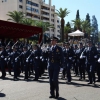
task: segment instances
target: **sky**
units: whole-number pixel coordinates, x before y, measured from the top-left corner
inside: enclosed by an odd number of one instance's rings
[[[100,32],[100,0],[52,0],[52,5],[55,5],[55,7],[58,11],[59,9],[60,8],[65,9],[65,8],[69,9],[67,10],[71,12],[68,14],[69,15],[65,17],[65,24],[69,21],[70,22],[76,18],[76,13],[78,9],[79,11],[80,17],[81,19],[85,19],[86,18],[86,14],[89,13],[91,21],[92,19],[92,17],[94,14],[98,22],[98,28]],[[48,1],[50,0],[45,0],[46,3],[50,2]]]

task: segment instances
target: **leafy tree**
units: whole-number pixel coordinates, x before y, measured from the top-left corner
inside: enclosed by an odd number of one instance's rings
[[[79,10],[77,10],[76,17],[76,19],[80,19]]]
[[[66,7],[64,10],[61,8],[58,10],[57,11],[55,14],[61,18],[61,38],[63,42],[64,40],[64,27],[65,21],[64,19],[67,15],[68,17],[69,12],[70,13],[67,9]]]
[[[10,18],[6,20],[10,20],[13,21],[17,23],[21,23],[21,21],[22,21],[24,17],[22,12],[12,11],[14,12],[8,12],[8,14],[7,14]]]
[[[67,22],[66,26],[64,28],[64,32],[66,36],[66,41],[68,41],[68,33],[71,33],[71,26],[69,22]]]
[[[90,18],[89,13],[87,13],[86,18],[87,22],[88,21],[90,27],[91,25],[90,20],[91,22]]]
[[[92,30],[92,33],[94,37],[94,42],[96,40],[98,40],[98,23],[96,18],[94,14],[92,17],[92,26],[94,30]],[[98,41],[96,41],[96,42],[97,42]]]
[[[88,37],[88,33],[87,33],[90,27],[90,24],[88,20],[83,20],[81,25],[82,29],[82,30],[85,34],[84,38],[85,37]]]
[[[35,25],[38,27],[42,28],[43,30],[43,34],[44,32],[42,40],[43,44],[45,42],[44,39],[45,32],[51,28],[55,29],[54,28],[54,26],[53,26],[48,22],[38,21],[37,20]]]
[[[77,10],[76,15],[76,20],[80,20],[79,10]],[[74,24],[74,31],[78,30],[77,29],[77,28]]]
[[[31,26],[35,26],[36,22],[36,21],[29,18],[25,18],[20,22],[23,24]]]
[[[80,19],[79,19],[72,20],[73,23],[76,28],[80,30],[81,28],[82,20]]]

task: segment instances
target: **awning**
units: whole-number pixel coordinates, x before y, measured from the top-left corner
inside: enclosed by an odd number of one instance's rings
[[[84,36],[84,33],[79,30],[76,30],[76,31],[68,34],[68,36]]]
[[[39,43],[41,42],[43,33],[42,28],[41,28],[34,26],[30,26],[16,23],[6,21],[0,20],[0,38],[10,38],[14,39],[23,38],[27,38],[33,36],[35,34],[40,34]]]

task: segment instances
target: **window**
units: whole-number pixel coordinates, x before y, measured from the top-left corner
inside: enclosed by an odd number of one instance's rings
[[[39,5],[35,3],[31,2],[32,6],[34,6],[38,7]]]
[[[20,6],[18,7],[22,9],[23,8],[22,5],[18,5]]]
[[[31,1],[29,1],[27,0],[27,4],[31,5]]]
[[[57,23],[59,23],[59,20],[57,20]]]
[[[19,0],[19,2],[22,2],[22,0]]]
[[[27,5],[26,10],[32,11],[30,10],[32,10],[30,6],[29,8]]]

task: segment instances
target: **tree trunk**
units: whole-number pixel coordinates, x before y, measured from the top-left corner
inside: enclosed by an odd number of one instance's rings
[[[65,23],[64,19],[61,19],[61,40],[63,43],[64,39],[64,23]]]

